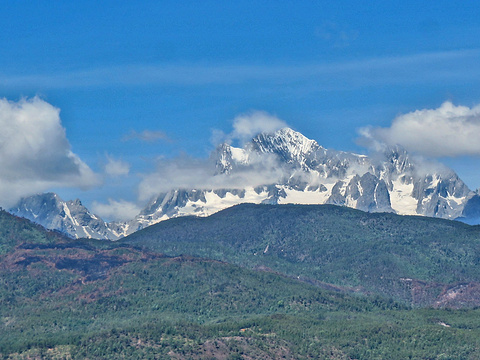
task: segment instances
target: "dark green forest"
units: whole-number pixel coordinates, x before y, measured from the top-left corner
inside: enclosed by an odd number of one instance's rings
[[[144,230],[130,239],[120,242],[69,239],[0,211],[0,356],[4,359],[430,359],[480,359],[480,309],[474,305],[478,299],[472,291],[469,301],[424,306],[407,300],[406,296],[387,296],[386,291],[366,291],[377,286],[357,276],[360,290],[352,288],[348,282],[355,269],[368,256],[359,254],[357,263],[351,253],[345,261],[346,251],[359,251],[352,243],[366,241],[362,248],[378,243],[371,256],[387,251],[386,260],[408,248],[403,242],[411,244],[411,256],[425,257],[423,263],[411,265],[417,281],[444,281],[465,289],[478,279],[474,269],[478,229],[451,222],[438,222],[420,218],[398,218],[413,229],[398,229],[393,233],[390,215],[343,212],[343,208],[277,207],[288,214],[283,220],[275,207],[244,206],[206,219],[175,219]],[[325,268],[315,266],[315,261],[327,248],[331,249],[332,265],[338,255],[339,266]],[[394,277],[404,264],[391,271],[388,262],[382,265],[374,261],[375,269],[384,269]],[[343,265],[344,281],[330,285],[339,275],[327,271],[339,271]],[[364,241],[355,221],[363,221],[367,229]],[[275,234],[273,227],[255,228],[271,221],[272,225],[284,224]],[[335,232],[325,225],[331,221],[337,223],[338,235],[327,238]],[[297,255],[308,251],[307,243],[316,238],[302,262]],[[440,274],[440,266],[457,271],[452,274]],[[398,241],[380,244],[395,233]],[[255,242],[259,240],[257,255],[250,253]],[[304,269],[300,276],[294,276],[292,270]],[[340,242],[317,249],[324,242]],[[273,259],[266,263],[248,259]],[[429,291],[435,292],[443,286],[439,284]],[[416,245],[415,229],[420,245]],[[205,253],[193,254],[203,248]]]
[[[480,226],[470,226],[459,222],[416,216],[403,216],[387,213],[367,213],[354,209],[329,205],[263,205],[243,204],[225,210],[206,218],[177,218],[157,224],[135,233],[124,239],[125,243],[141,246],[172,256],[183,254],[220,260],[250,268],[265,268],[318,284],[324,283],[336,285],[351,291],[377,294],[420,306],[440,304],[452,306],[471,306],[480,305],[470,294],[479,292],[480,266]],[[455,305],[441,295],[461,285],[465,290],[461,296],[457,295]]]

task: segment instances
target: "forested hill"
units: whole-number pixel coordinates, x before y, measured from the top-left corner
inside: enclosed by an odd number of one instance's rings
[[[479,309],[413,309],[402,304],[376,296],[359,296],[340,291],[331,291],[269,271],[254,271],[223,262],[186,256],[171,257],[119,242],[68,239],[6,213],[0,212],[0,346],[0,359],[234,359],[369,359],[376,358],[405,359],[445,358],[456,359],[474,359],[479,357],[480,342]],[[251,215],[251,224],[271,216],[277,217],[288,208],[253,207],[245,206],[231,211],[245,211]],[[272,241],[263,257],[276,259],[279,268],[290,262],[295,270],[296,262],[271,255],[277,247]],[[186,232],[197,230],[190,224],[198,224],[198,219],[185,219],[189,225],[180,226]],[[271,239],[290,240],[270,231]],[[305,261],[306,267],[316,271],[312,264]],[[310,211],[303,214],[307,222]],[[295,212],[304,210],[293,207]]]
[[[14,247],[26,242],[31,243],[38,243],[46,244],[68,242],[72,240],[55,231],[47,231],[44,227],[37,225],[26,219],[17,217],[3,210],[0,210],[0,255],[4,254],[12,250]]]
[[[244,204],[230,208],[206,218],[185,217],[168,220],[137,232],[124,239],[126,243],[144,246],[169,255],[186,254],[225,261],[252,268],[265,268],[309,281],[334,284],[354,291],[371,292],[420,305],[447,306],[480,305],[479,287],[480,275],[480,227],[446,220],[414,216],[400,216],[388,213],[368,213],[348,208],[328,205],[262,205]]]

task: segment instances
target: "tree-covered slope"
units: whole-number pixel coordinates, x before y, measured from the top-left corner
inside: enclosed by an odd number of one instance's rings
[[[325,289],[268,271],[254,271],[218,261],[187,256],[171,257],[119,243],[64,239],[5,213],[0,234],[9,234],[0,238],[2,244],[9,244],[0,256],[0,357],[4,359],[294,359],[365,359],[400,358],[423,359],[430,358],[475,359],[480,357],[480,310],[411,309],[403,305],[376,297],[368,297]]]
[[[137,232],[126,238],[125,243],[144,246],[169,255],[187,254],[225,261],[252,268],[266,267],[278,272],[307,280],[319,281],[349,288],[355,291],[372,292],[422,305],[447,306],[470,306],[480,305],[479,289],[480,275],[480,227],[452,221],[423,217],[401,216],[385,213],[367,213],[348,208],[325,205],[261,205],[245,204],[228,209],[207,218],[179,218],[166,221]]]
[[[48,231],[42,226],[34,224],[28,220],[14,216],[5,211],[0,209],[0,255],[4,254],[12,250],[16,246],[24,242],[35,243],[59,243],[68,241],[70,240],[58,232],[52,231]]]
[[[406,358],[420,359],[444,355],[453,359],[475,358],[479,356],[479,311],[413,310],[393,302],[329,291],[273,273],[248,270],[221,262],[188,257],[171,258],[115,244],[74,241],[66,245],[24,244],[2,257],[0,296],[0,355],[7,359],[78,359],[158,358],[173,359],[343,359]]]

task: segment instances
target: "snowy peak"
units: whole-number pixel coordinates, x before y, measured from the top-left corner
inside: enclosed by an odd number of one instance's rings
[[[23,217],[40,224],[50,224],[50,229],[54,228],[57,229],[60,224],[57,215],[65,216],[62,200],[58,196],[57,194],[51,193],[45,193],[21,199],[14,207],[9,210],[15,215]]]
[[[213,155],[215,159],[216,174],[227,174],[231,172],[232,168],[232,155],[231,148],[229,144],[223,143],[217,147]]]
[[[277,155],[288,164],[297,164],[304,168],[310,168],[317,157],[317,155],[325,155],[325,149],[322,147],[314,140],[309,139],[300,133],[288,128],[283,128],[272,134],[263,133],[259,134],[252,139],[251,144],[252,149],[260,153],[272,153]]]
[[[47,228],[57,230],[74,238],[87,238],[108,239],[113,240],[118,239],[118,235],[111,231],[106,223],[100,218],[92,213],[84,207],[79,199],[67,201],[63,201],[57,194],[51,193],[45,193],[32,196],[21,199],[16,205],[9,210],[12,214],[26,218]]]
[[[391,205],[389,193],[385,182],[368,172],[361,176],[357,174],[352,177],[349,182],[343,181],[338,181],[332,189],[331,194],[326,203],[346,206],[369,212],[393,212]]]
[[[261,152],[275,152],[279,153],[284,152],[289,153],[295,156],[304,156],[321,148],[315,140],[309,139],[302,134],[289,128],[283,128],[271,134],[269,133],[261,133],[255,136],[251,142],[258,146],[256,148]]]
[[[387,148],[384,153],[386,160],[386,165],[390,168],[390,172],[393,172],[397,174],[402,174],[406,172],[410,172],[414,170],[414,166],[410,159],[406,149],[399,145],[395,145],[397,146]]]
[[[300,133],[288,128],[283,128],[273,133],[261,133],[257,135],[248,143],[242,148],[234,147],[226,143],[219,145],[214,152],[212,156],[214,157],[216,166],[216,174],[230,174],[236,167],[247,166],[251,164],[252,158],[255,159],[265,154],[272,154],[278,157],[281,163],[295,167],[299,167],[305,170],[312,168],[319,157],[324,157],[326,152],[315,140],[309,139]]]
[[[215,174],[230,174],[235,166],[242,165],[247,165],[249,161],[249,154],[245,149],[233,147],[226,143],[223,143],[217,147],[212,155],[213,159],[214,157],[216,170]]]
[[[418,162],[410,157],[407,151],[401,146],[390,147],[372,157],[339,151],[327,150],[314,141],[289,128],[284,128],[272,133],[262,133],[257,135],[241,149],[225,144],[216,149],[216,174],[236,175],[263,156],[272,154],[277,162],[277,168],[283,171],[282,180],[276,183],[265,183],[262,202],[275,203],[297,203],[320,204],[327,203],[352,207],[366,211],[394,212],[406,215],[425,215],[454,219],[460,216],[464,205],[471,196],[471,192],[453,171],[445,171],[425,162]],[[246,197],[227,201],[228,196],[215,200],[215,207],[207,196],[205,200],[193,198],[189,204],[188,196],[180,202],[175,201],[176,207],[161,211],[162,218],[175,216],[190,211],[191,214],[209,214],[213,209],[231,206],[234,201],[247,202]],[[232,198],[236,198],[230,190],[222,190]],[[196,205],[187,210],[192,203]]]

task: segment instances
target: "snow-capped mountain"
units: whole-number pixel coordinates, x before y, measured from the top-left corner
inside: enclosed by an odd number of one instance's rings
[[[133,219],[127,222],[106,224],[85,209],[82,222],[65,209],[59,218],[66,219],[74,218],[71,226],[45,215],[45,222],[37,209],[32,207],[18,206],[14,213],[27,217],[49,228],[56,228],[76,236],[86,236],[116,239],[158,222],[174,217],[189,215],[207,216],[228,207],[241,203],[258,203],[281,204],[287,203],[310,204],[332,204],[350,207],[371,212],[393,212],[403,215],[421,215],[451,219],[462,217],[465,206],[475,201],[476,196],[452,170],[435,166],[413,158],[402,147],[387,148],[382,152],[371,157],[345,152],[325,149],[316,142],[289,128],[284,128],[272,133],[260,133],[242,147],[235,147],[228,144],[220,144],[212,154],[213,159],[211,172],[214,183],[219,184],[216,188],[174,189],[158,195]],[[90,224],[97,227],[91,230]],[[77,234],[71,231],[84,231]],[[59,207],[64,209],[66,204]]]
[[[443,168],[432,171],[425,170],[426,164],[412,159],[404,148],[399,147],[389,148],[372,158],[367,156],[325,149],[316,142],[289,128],[284,128],[272,134],[259,134],[242,148],[234,147],[228,144],[219,145],[213,154],[216,168],[211,171],[217,176],[234,177],[254,169],[260,172],[269,172],[268,165],[280,170],[281,176],[273,183],[266,183],[262,185],[215,189],[173,189],[154,198],[136,218],[127,224],[125,235],[144,227],[174,217],[189,215],[207,216],[225,208],[244,202],[278,204],[290,203],[309,204],[332,204],[351,207],[369,212],[393,212],[404,215],[421,215],[451,219],[455,219],[461,216],[465,205],[474,195],[452,170]],[[270,157],[268,162],[260,161],[266,156]]]
[[[57,194],[51,193],[45,193],[21,199],[15,206],[9,210],[12,214],[26,218],[47,228],[57,230],[70,236],[76,238],[91,238],[115,240],[121,237],[113,231],[109,225],[104,222],[101,218],[91,213],[88,209],[84,207],[79,199],[67,201],[63,201]]]

